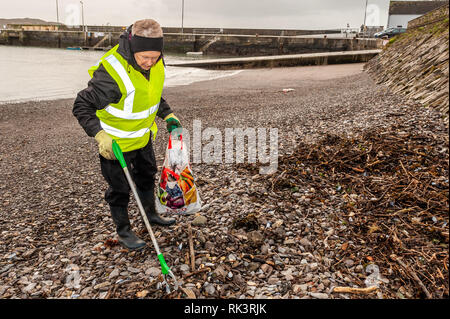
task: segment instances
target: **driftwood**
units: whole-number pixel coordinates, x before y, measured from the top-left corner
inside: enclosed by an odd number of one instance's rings
[[[337,198],[346,203],[341,206],[345,214],[350,219],[346,223],[346,238],[364,242],[367,248],[364,258],[375,263],[381,268],[394,270],[393,276],[401,278],[406,289],[410,281],[416,297],[423,294],[424,298],[442,298],[448,295],[448,136],[418,130],[400,123],[388,128],[371,129],[350,137],[328,134],[312,145],[299,140],[293,152],[280,157],[278,163],[279,174],[270,176],[264,184],[266,190],[273,190],[283,200],[303,206],[308,203],[324,204]],[[333,266],[337,269],[342,267],[346,270],[342,263],[354,253],[353,249],[343,244]],[[398,255],[410,270],[404,272],[400,263],[388,257],[392,254]],[[311,188],[315,190],[301,197],[302,189]],[[257,168],[245,167],[255,175]],[[333,247],[327,242],[328,247]]]
[[[188,299],[196,299],[196,295],[195,294],[192,290],[188,288],[180,287],[182,291],[186,294]]]
[[[376,291],[380,288],[376,286],[372,286],[370,287],[365,288],[361,288],[341,287],[334,287],[332,292],[341,293],[347,293],[364,294],[368,294]]]
[[[209,271],[210,273],[211,269],[210,267],[206,267],[201,269],[200,269],[192,272],[185,275],[184,278],[187,278],[194,275],[198,275],[197,274]]]

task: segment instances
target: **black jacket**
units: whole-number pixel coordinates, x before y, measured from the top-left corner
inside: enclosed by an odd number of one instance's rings
[[[104,108],[111,103],[118,103],[122,95],[117,84],[101,64],[100,67],[93,73],[93,77],[88,83],[88,87],[78,93],[74,103],[72,112],[89,137],[94,137],[101,129],[100,122],[96,115],[96,111]],[[140,68],[136,62],[130,48],[129,39],[131,32],[131,26],[119,37],[119,46],[116,52],[125,58],[130,65],[127,67],[132,67],[139,71],[149,80],[150,70],[146,71]],[[157,117],[164,118],[173,111],[165,100],[161,97],[159,108],[157,113]],[[161,53],[161,59],[164,59]]]

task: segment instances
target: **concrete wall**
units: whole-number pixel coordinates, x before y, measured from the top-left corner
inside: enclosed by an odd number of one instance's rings
[[[217,36],[176,34],[166,33],[164,39],[165,52],[182,53],[204,49],[204,54],[232,56],[253,56],[287,54],[322,52],[347,51],[375,49],[380,48],[382,40],[368,39],[356,39],[308,38],[260,36],[221,35]],[[93,32],[87,33],[85,38],[85,33],[76,31],[62,31],[56,32],[42,31],[3,30],[0,35],[0,44],[65,48],[82,46],[94,47],[103,37]],[[111,41],[107,40],[101,45],[106,47],[117,45],[121,32],[111,32]]]
[[[369,50],[365,51],[330,52],[302,54],[282,55],[273,56],[253,57],[224,58],[218,59],[203,59],[187,61],[166,63],[170,66],[185,67],[193,67],[219,70],[230,70],[234,69],[287,67],[293,66],[308,65],[343,64],[344,63],[359,63],[368,61],[378,54],[382,50]]]
[[[198,51],[211,43],[203,52],[207,55],[244,56],[255,56],[322,52],[346,51],[376,49],[381,47],[381,41],[373,39],[336,39],[283,37],[257,36],[241,36],[219,35],[218,36],[165,34],[165,49],[170,52],[183,53],[191,51]]]

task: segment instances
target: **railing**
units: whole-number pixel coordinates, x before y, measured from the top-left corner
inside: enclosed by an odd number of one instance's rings
[[[355,34],[359,32],[361,30],[358,28],[344,28],[340,30],[341,32],[341,34]]]
[[[223,29],[222,28],[212,29],[214,28],[209,28],[207,29],[193,29],[193,34],[218,34],[223,33]]]

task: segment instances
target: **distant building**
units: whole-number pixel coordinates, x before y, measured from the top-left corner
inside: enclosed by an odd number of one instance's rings
[[[20,29],[26,31],[55,31],[59,30],[60,26],[60,25],[53,24],[49,25],[39,24],[7,24],[7,28],[10,29]]]
[[[396,27],[400,27],[407,28],[408,22],[429,12],[441,6],[445,5],[450,2],[448,1],[390,1],[389,13],[388,18],[387,28]]]

